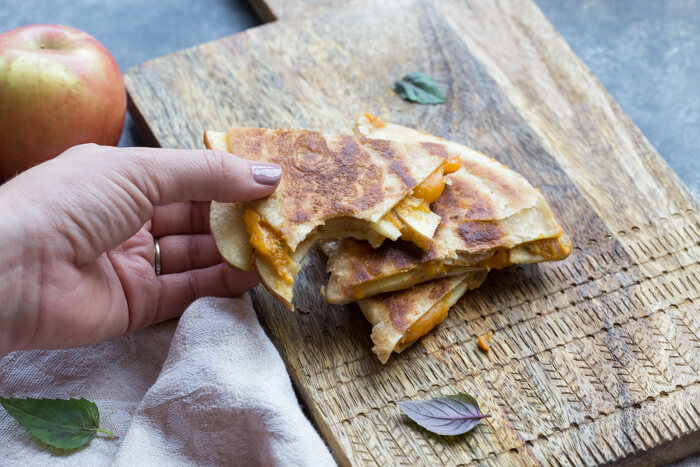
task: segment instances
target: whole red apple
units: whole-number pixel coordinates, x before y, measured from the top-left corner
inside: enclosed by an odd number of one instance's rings
[[[74,28],[58,25],[39,24],[22,27],[0,34],[0,180],[57,155],[73,145],[89,142],[110,145],[117,145],[123,127],[126,109],[126,96],[122,75],[114,59],[104,46],[88,34]]]

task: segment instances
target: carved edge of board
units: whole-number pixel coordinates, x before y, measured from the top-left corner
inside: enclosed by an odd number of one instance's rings
[[[623,459],[611,464],[620,467],[636,467],[642,465],[662,465],[675,462],[697,453],[697,446],[700,445],[700,430],[699,430],[673,440],[667,441],[657,446],[642,452],[633,454]]]
[[[560,334],[566,333],[563,329],[575,329],[583,333],[574,337],[570,342],[558,342],[552,347],[545,347],[540,351],[530,354],[521,354],[500,365],[500,369],[511,367],[524,358],[535,357],[548,374],[554,371],[551,363],[547,364],[548,359],[554,358],[556,362],[568,364],[583,365],[590,369],[595,368],[599,371],[607,364],[611,368],[615,367],[629,378],[628,384],[640,397],[628,399],[624,404],[625,410],[632,409],[637,405],[663,394],[681,390],[689,384],[697,384],[697,376],[700,365],[700,323],[695,322],[692,313],[697,307],[697,287],[692,286],[700,281],[698,262],[697,236],[692,232],[686,239],[695,238],[695,242],[687,247],[691,249],[685,263],[678,270],[679,274],[673,275],[671,271],[658,276],[661,281],[652,286],[653,293],[644,290],[654,278],[647,277],[630,285],[636,290],[630,295],[643,298],[621,307],[620,303],[630,302],[624,296],[607,304],[598,303],[597,307],[603,307],[604,314],[597,316],[596,322],[600,323],[597,327],[584,324],[565,324],[560,328]],[[610,406],[621,394],[609,392],[614,391],[616,378],[611,375],[605,382],[579,383],[585,387],[588,383],[588,390],[579,390],[577,404],[582,405],[585,394],[600,394],[595,397],[606,403],[608,408],[601,411],[587,414],[587,417],[615,414],[615,408]],[[680,431],[674,435],[671,431],[671,440],[676,434],[678,441],[672,441],[678,446],[683,446],[683,450],[665,451],[655,450],[654,457],[668,461],[693,453],[697,446],[689,444],[695,439],[694,435],[685,435]],[[625,357],[623,353],[615,357],[616,342],[624,342],[627,348],[633,348],[635,353],[645,357],[641,360],[656,370],[651,373],[638,363],[634,372],[628,371],[618,360]],[[695,379],[690,378],[688,373],[678,366],[670,367],[657,357],[647,343],[654,342],[666,352],[675,353],[695,370]],[[366,370],[361,361],[343,363],[343,379],[351,382],[368,376],[361,370]],[[334,438],[343,438],[343,433],[347,432],[356,417],[364,417],[367,424],[365,412],[378,412],[382,407],[365,406],[363,410],[338,422],[345,427],[342,431],[336,431]],[[654,446],[654,441],[650,444],[643,442],[633,449],[619,451],[611,450],[604,456],[605,462],[618,460],[627,455],[633,455],[639,449],[647,449]],[[694,343],[693,349],[676,349],[665,336],[669,334],[676,336],[682,333],[691,336]],[[470,367],[477,368],[479,372],[489,371],[487,367],[478,364],[481,354],[475,351],[471,358],[460,357],[453,366]],[[320,394],[336,394],[339,399],[345,398],[350,400],[355,392],[350,387],[347,392],[338,386],[319,386]],[[312,397],[316,404],[335,407],[337,412],[342,412],[343,405],[332,397],[322,398]],[[569,356],[561,356],[562,349],[570,347],[569,344],[582,339],[592,344],[593,350],[586,351],[586,346],[579,342]],[[517,386],[527,382],[518,376],[524,373],[522,369],[507,371],[508,377]],[[495,352],[513,352],[513,349],[528,349],[528,344],[499,347],[498,343],[494,348]],[[358,442],[350,443],[345,448],[351,448],[359,458],[366,461],[367,450],[356,453]],[[531,330],[519,335],[526,335],[532,342],[534,336],[539,336],[533,341],[546,342],[546,338]],[[610,338],[592,341],[592,336],[607,328]],[[522,408],[510,410],[511,422],[520,418],[515,414],[528,412]],[[464,380],[452,379],[445,373],[442,378],[451,385],[464,383]],[[542,324],[543,328],[547,326],[560,326],[561,319],[554,319]],[[577,303],[568,309],[570,319],[576,319]],[[577,419],[571,422],[567,428],[577,429],[584,420]],[[671,384],[654,392],[643,389],[656,387],[660,382]],[[437,352],[447,352],[457,341],[435,350]],[[648,235],[647,231],[640,229],[629,229],[636,235]],[[432,395],[429,390],[419,389],[417,394],[422,397]],[[506,385],[502,379],[496,381],[491,389]],[[663,262],[670,257],[662,255],[651,262]],[[382,398],[391,400],[395,392],[381,394]],[[546,438],[530,440],[535,446],[543,443]],[[540,399],[539,407],[546,411],[548,405]],[[576,384],[572,378],[566,379],[562,376],[558,377],[570,384]],[[601,452],[588,459],[600,461]],[[515,340],[519,339],[518,333],[504,338]],[[590,311],[594,317],[597,311],[594,307]],[[596,363],[584,362],[592,357]],[[328,368],[323,371],[333,371],[338,369]],[[425,358],[425,353],[419,355],[421,360]],[[550,429],[561,424],[553,423]],[[683,331],[677,331],[681,327],[688,328]],[[349,436],[361,436],[360,432]],[[689,350],[695,353],[688,357]],[[395,401],[390,401],[390,405],[395,406]],[[585,300],[596,300],[593,296]],[[530,404],[537,406],[533,399]],[[674,332],[669,332],[669,328],[674,328]],[[613,349],[608,349],[608,345],[613,345]],[[618,305],[619,309],[609,308]],[[661,439],[652,438],[660,443]],[[612,351],[609,357],[603,357]],[[555,429],[550,434],[557,434]],[[691,274],[693,278],[684,277]],[[599,390],[591,391],[597,386]],[[697,219],[694,225],[697,230]],[[412,394],[404,394],[406,398]],[[632,361],[626,364],[636,364]],[[639,375],[635,378],[632,373]],[[480,460],[487,461],[487,457]]]
[[[582,424],[579,430],[569,433],[562,432],[548,438],[535,441],[532,445],[531,449],[545,465],[561,465],[558,459],[565,459],[572,465],[591,465],[613,463],[624,465],[635,465],[636,461],[646,464],[672,462],[697,452],[697,441],[700,437],[699,426],[697,422],[698,412],[685,414],[674,410],[679,406],[694,408],[700,404],[700,384],[688,387],[683,391],[677,391],[643,402],[623,412],[617,412],[589,424]],[[605,443],[593,443],[589,441],[595,436]],[[627,424],[627,429],[616,429]],[[679,433],[678,437],[673,437],[673,432]],[[624,452],[622,456],[615,455]]]
[[[546,462],[559,445],[559,454],[566,453],[585,462],[572,461],[572,464],[594,464],[616,461],[674,439],[682,439],[697,430],[697,409],[700,390],[697,374],[694,383],[686,386],[667,381],[664,387],[657,386],[665,377],[660,373],[636,374],[626,369],[623,354],[609,355],[603,339],[594,344],[579,342],[565,350],[561,349],[512,363],[496,371],[449,382],[450,389],[478,394],[483,410],[496,415],[477,431],[477,437],[469,439],[471,458],[465,458],[461,451],[452,451],[449,457],[466,461],[479,461],[522,449],[530,451],[538,461]],[[386,411],[397,412],[396,401],[390,400],[384,407],[366,407],[355,415],[332,425],[336,438],[347,441],[350,436],[362,436],[366,423],[372,423],[377,432],[384,430],[382,445],[404,444],[408,435],[413,443],[420,445],[426,434],[389,415]],[[619,378],[626,378],[624,388],[636,388],[637,394],[620,406],[614,405],[615,390],[620,384]],[[321,388],[321,394],[337,394],[338,400],[325,399],[323,404],[332,408],[341,400],[357,399],[356,390],[340,391],[336,388],[327,392]],[[608,439],[620,438],[611,445],[604,444],[593,449],[577,440],[593,439],[591,430],[604,433]],[[564,374],[566,370],[556,370],[574,360],[589,369],[588,378]],[[412,397],[435,397],[442,389],[431,387],[402,396],[402,400]],[[592,400],[602,399],[608,404],[607,411],[591,412]],[[427,437],[430,452],[439,456],[442,449],[441,442]],[[643,415],[647,416],[640,426],[626,427],[630,420],[635,421]],[[687,455],[697,450],[697,445],[685,447],[682,454]],[[671,461],[678,452],[666,452],[665,461]],[[568,443],[576,444],[574,452],[560,446]],[[658,426],[647,431],[654,415]],[[531,375],[546,374],[547,381]],[[626,338],[624,346],[633,346],[633,342]],[[544,428],[544,432],[533,431],[533,426]],[[492,449],[498,443],[502,445],[501,451]],[[361,457],[356,445],[351,450]],[[546,389],[558,381],[553,390]],[[615,345],[615,338],[607,341]],[[558,372],[554,378],[549,372]]]
[[[631,297],[628,301],[640,307],[644,306],[644,290],[646,285],[658,288],[656,301],[676,296],[688,297],[698,293],[698,286],[687,282],[673,289],[671,279],[683,277],[696,267],[700,256],[700,218],[696,215],[685,219],[685,224],[674,223],[674,230],[661,237],[667,239],[666,243],[651,241],[660,235],[655,227],[629,229],[628,236],[637,260],[631,263],[620,264],[615,256],[605,252],[596,258],[589,258],[573,267],[564,264],[540,265],[541,277],[535,277],[532,285],[542,295],[533,297],[531,293],[510,294],[506,297],[499,293],[488,294],[483,298],[488,301],[489,307],[484,307],[469,300],[470,293],[466,297],[468,308],[457,306],[452,314],[458,314],[463,322],[470,325],[479,323],[470,336],[475,337],[490,331],[495,332],[518,328],[535,320],[558,321],[565,314],[580,307],[585,312],[595,315],[596,311],[586,311],[601,300],[609,300],[614,307],[619,298]],[[446,331],[459,324],[448,321],[439,328]],[[583,325],[576,320],[569,324],[575,328]],[[341,364],[348,364],[357,360],[343,360]],[[518,273],[516,268],[511,272],[518,280]],[[300,364],[310,364],[307,360],[300,360]],[[480,293],[487,289],[483,285]],[[307,335],[302,339],[313,339]],[[668,245],[670,252],[663,247]]]
[[[644,320],[656,321],[659,326],[669,327],[682,325],[686,327],[687,309],[697,306],[698,294],[688,286],[689,281],[700,279],[698,264],[694,263],[670,276],[645,281],[621,292],[593,298],[585,306],[575,302],[568,306],[512,324],[498,319],[486,318],[476,321],[468,321],[459,307],[452,312],[453,317],[435,331],[435,337],[421,340],[420,351],[408,352],[398,358],[404,363],[430,358],[463,362],[471,372],[485,371],[504,366],[518,359],[529,357],[564,346],[573,341],[623,326],[628,322]],[[323,367],[322,371],[335,372],[342,370],[344,377],[363,377],[375,375],[380,369],[362,366],[366,354],[362,352],[354,358],[337,362],[332,366]],[[494,333],[492,346],[494,350],[488,358],[475,347],[471,346],[445,354],[450,348],[476,342],[476,337],[490,331]],[[298,359],[300,365],[314,360],[313,350],[309,349],[308,355]],[[688,295],[680,297],[668,297],[666,290],[673,288]],[[685,336],[694,335],[691,328],[679,329],[673,332]],[[694,358],[685,360],[697,372],[700,368]],[[660,338],[651,339],[672,348],[675,344]],[[659,336],[658,326],[650,322],[651,333]],[[504,309],[502,315],[519,311]],[[661,321],[667,317],[675,322]],[[695,345],[699,345],[694,337]]]
[[[625,323],[632,319],[643,319],[669,308],[676,310],[693,303],[698,297],[698,291],[691,288],[690,281],[698,279],[698,263],[675,270],[672,275],[653,278],[591,298],[588,304],[573,300],[565,305],[543,303],[532,307],[521,307],[505,308],[499,315],[476,318],[471,306],[479,306],[470,297],[466,297],[467,303],[458,305],[450,315],[454,317],[436,330],[438,337],[421,341],[422,352],[407,352],[399,358],[404,362],[439,356],[452,346],[466,342],[475,342],[476,337],[490,331],[494,333],[494,355],[509,355],[509,361],[498,357],[486,358],[474,347],[455,354],[475,371],[487,370],[496,365],[502,366],[514,359],[527,357],[566,344],[572,340],[582,338]],[[365,352],[354,352],[348,360],[336,361],[335,365],[319,368],[324,371],[333,371],[345,366],[345,373],[358,378],[375,373],[379,369],[360,365],[365,357]],[[306,356],[297,357],[299,365],[308,364],[315,359],[314,348],[308,347]],[[350,345],[341,334],[338,345]],[[527,343],[533,340],[540,343],[532,348]],[[506,316],[510,314],[522,315],[512,320]],[[541,307],[545,310],[540,315],[535,310]],[[675,296],[669,294],[673,290],[677,290]]]
[[[700,372],[700,323],[693,313],[700,297],[659,301],[651,311],[631,307],[605,311],[626,312],[622,317],[602,313],[578,333],[569,333],[565,331],[575,314],[573,310],[561,317],[563,323],[557,329],[555,320],[515,333],[498,333],[494,335],[492,350],[488,355],[479,354],[474,340],[466,336],[459,344],[443,345],[444,330],[440,328],[414,354],[418,355],[416,365],[434,363],[445,370],[434,373],[435,378],[446,383],[456,383],[485,374],[517,366],[521,362],[531,359],[545,366],[551,356],[560,356],[570,369],[579,366],[582,374],[588,373],[592,366],[584,361],[587,350],[577,348],[583,346],[592,351],[597,347],[607,355],[600,363],[627,362],[620,370],[626,374],[638,369],[639,383],[633,375],[628,380],[632,392],[622,394],[615,386],[613,377],[608,381],[598,375],[601,400],[609,400],[609,394],[620,407],[626,407],[654,394],[655,386],[665,391],[697,382],[697,376]],[[334,390],[341,395],[353,385],[353,379],[377,380],[405,369],[400,365],[407,362],[399,357],[397,362],[382,368],[365,368],[359,360],[324,369],[316,375],[305,373],[307,378],[316,376],[315,385],[318,390]],[[351,418],[363,409],[355,407],[340,407],[338,413],[341,419]],[[413,387],[402,391],[408,398],[431,388],[417,382]],[[376,394],[385,402],[395,395],[378,388]],[[522,349],[521,344],[527,341],[539,342],[536,349]],[[590,415],[595,416],[608,412],[610,408],[606,403],[597,411],[592,411]],[[544,370],[555,379],[567,379],[551,370]],[[378,409],[384,406],[368,403],[361,407]],[[695,267],[694,275],[697,279],[700,268]],[[638,360],[629,361],[632,354]],[[324,372],[334,377],[323,377]],[[330,401],[333,397],[321,398]],[[570,351],[570,358],[564,355]]]

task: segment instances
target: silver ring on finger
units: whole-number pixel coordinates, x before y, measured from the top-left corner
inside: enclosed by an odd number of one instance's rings
[[[161,258],[161,252],[158,238],[154,238],[154,265],[155,275],[157,276],[161,275],[162,271]]]

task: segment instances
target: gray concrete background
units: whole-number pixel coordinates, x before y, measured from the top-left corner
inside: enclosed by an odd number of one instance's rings
[[[664,158],[696,196],[700,200],[700,2],[696,0],[535,0],[552,23]]]
[[[697,0],[535,0],[549,19],[671,166],[700,199],[700,5]],[[244,0],[0,0],[0,32],[27,24],[44,22],[66,24],[86,31],[96,37],[112,52],[123,71],[145,60],[204,42],[226,36],[258,24],[259,20]],[[119,145],[127,147],[143,143],[129,118]],[[694,456],[677,465],[688,467],[700,464],[700,456]]]
[[[695,0],[535,0],[550,20],[612,95],[696,196],[700,197],[700,3]],[[259,20],[245,0],[13,0],[2,0],[0,4],[0,31],[27,24],[42,22],[67,24],[86,31],[98,38],[114,55],[122,70],[151,58],[231,34],[258,24]],[[129,118],[119,145],[126,146],[144,144]]]

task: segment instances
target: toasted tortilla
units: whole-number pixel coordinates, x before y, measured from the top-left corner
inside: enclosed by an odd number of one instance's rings
[[[461,164],[460,176],[469,187],[469,191],[463,193],[462,207],[468,209],[468,217],[473,220],[500,220],[511,216],[524,209],[533,207],[542,195],[523,176],[494,159],[469,147],[411,128],[383,121],[371,114],[365,113],[357,116],[353,131],[357,135],[367,138],[375,138],[407,143],[427,142],[441,144],[451,152],[459,155]]]
[[[236,203],[224,203],[212,202],[210,210],[210,230],[216,245],[224,261],[234,268],[245,271],[249,270],[253,268],[253,250],[248,241],[248,236],[243,219],[243,213],[246,206]]]
[[[443,321],[447,315],[448,310],[469,290],[479,287],[488,275],[486,269],[460,275],[427,282],[402,291],[385,294],[359,301],[358,305],[367,319],[373,326],[371,337],[374,344],[372,350],[383,364],[387,362],[392,352],[400,353]]]
[[[561,228],[542,194],[518,174],[490,158],[459,144],[446,141],[412,129],[382,122],[366,113],[357,121],[356,132],[372,137],[377,135],[405,140],[421,141],[425,139],[442,142],[454,152],[459,153],[462,165],[460,169],[447,177],[451,181],[438,200],[431,205],[431,210],[442,218],[428,250],[417,249],[405,242],[386,242],[375,250],[362,242],[343,240],[329,258],[327,266],[330,276],[324,292],[329,303],[347,303],[390,291],[401,290],[432,279],[461,274],[475,269],[492,268],[498,269],[512,265],[564,259],[571,252],[571,242]]]
[[[426,249],[441,219],[429,210],[429,204],[413,198],[414,189],[438,176],[440,184],[446,167],[458,158],[441,144],[433,142],[404,143],[344,135],[325,136],[320,133],[302,130],[273,130],[254,128],[234,128],[225,133],[206,131],[204,136],[206,147],[227,151],[249,160],[278,163],[284,169],[280,184],[271,196],[240,205],[212,203],[211,229],[222,256],[229,264],[240,269],[255,267],[263,283],[287,308],[292,309],[293,279],[306,252],[318,239],[325,238],[350,237],[367,241],[377,247],[386,239],[404,238]],[[391,223],[389,216],[395,209],[396,215]],[[249,242],[240,241],[248,236]]]

